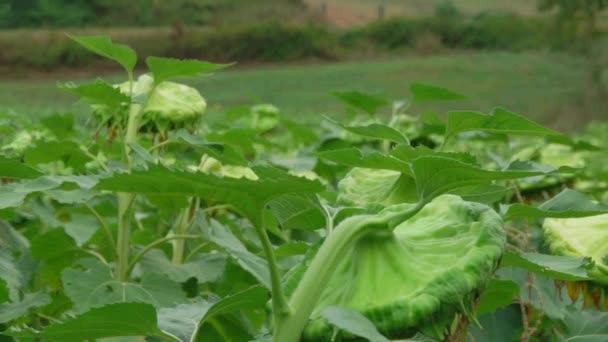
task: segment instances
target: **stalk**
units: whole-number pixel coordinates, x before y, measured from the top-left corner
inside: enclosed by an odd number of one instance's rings
[[[273,335],[273,342],[298,342],[302,333],[323,291],[330,279],[332,273],[341,260],[345,258],[350,250],[358,240],[367,235],[383,231],[390,232],[394,227],[391,223],[397,221],[403,222],[416,214],[424,206],[422,202],[406,212],[398,214],[392,213],[382,217],[374,216],[355,216],[341,222],[327,238],[319,250],[289,301],[290,313],[280,316]]]
[[[189,226],[189,221],[188,219],[190,210],[188,206],[180,211],[174,229],[174,235],[181,235],[186,234],[187,230]],[[186,240],[182,239],[178,239],[173,241],[172,263],[176,265],[183,263],[184,258],[185,246]]]
[[[123,193],[117,193],[118,207],[118,233],[116,251],[117,256],[116,265],[116,276],[119,281],[124,282],[128,280],[129,251],[130,247],[131,221],[130,208],[135,198],[135,194]],[[130,156],[130,148],[129,144],[136,142],[136,137],[139,127],[141,107],[129,104],[129,114],[127,127],[123,142],[123,163],[126,170],[131,170],[132,166],[132,159]],[[133,86],[133,77],[129,75],[131,85],[130,96],[132,96]]]
[[[290,309],[281,285],[281,277],[272,245],[269,239],[263,224],[255,225],[256,231],[261,242],[268,264],[271,280],[272,303],[273,313],[273,322],[276,326],[283,317],[290,314]]]

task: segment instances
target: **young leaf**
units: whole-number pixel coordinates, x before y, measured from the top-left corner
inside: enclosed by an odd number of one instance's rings
[[[109,305],[86,312],[73,318],[69,318],[63,323],[52,324],[38,334],[28,331],[13,329],[5,333],[8,335],[18,337],[38,337],[48,341],[78,342],[83,341],[83,336],[91,340],[109,337],[140,336],[152,336],[161,337],[169,341],[177,341],[177,340],[163,333],[157,326],[157,318],[155,308],[147,304],[137,303],[120,303]]]
[[[502,260],[501,267],[512,266],[522,268],[530,272],[536,273],[556,279],[571,281],[588,280],[587,270],[593,262],[588,258],[549,255],[534,253],[530,253],[518,254],[507,251],[504,255]]]
[[[511,220],[517,218],[537,218],[541,217],[560,218],[572,218],[592,216],[608,213],[608,206],[589,200],[585,195],[575,190],[569,189],[565,189],[554,197],[536,207],[530,205],[517,203],[509,206],[503,217],[506,220]]]
[[[451,91],[447,89],[425,84],[417,83],[412,83],[409,88],[409,89],[413,96],[413,101],[422,101],[445,100],[461,100],[468,99],[468,97],[464,95],[457,93]]]
[[[321,312],[321,316],[327,320],[331,324],[356,336],[364,338],[372,342],[389,342],[389,339],[380,334],[372,322],[370,321],[364,316],[357,312],[339,307],[327,307]]]
[[[137,56],[134,50],[125,45],[113,43],[109,36],[76,36],[68,34],[68,37],[87,49],[99,55],[112,60],[121,65],[126,70],[128,74],[132,74],[137,60]]]
[[[5,177],[17,179],[30,179],[39,177],[43,175],[40,171],[23,164],[16,160],[7,158],[0,155],[0,177]]]
[[[488,115],[483,113],[470,111],[453,111],[448,113],[447,125],[445,135],[446,140],[461,132],[480,131],[492,133],[535,136],[561,135],[560,133],[544,127],[520,115],[497,107],[492,113]]]
[[[384,106],[388,105],[388,103],[385,99],[355,91],[349,92],[334,92],[331,94],[338,98],[348,105],[354,107],[367,113],[370,115],[374,115],[378,109]]]
[[[199,76],[202,74],[226,68],[234,64],[217,64],[196,60],[181,60],[172,58],[156,57],[152,56],[146,58],[146,63],[153,75],[155,83],[160,83],[171,78],[184,77],[192,77]]]
[[[493,313],[499,308],[507,306],[513,302],[513,298],[519,294],[520,290],[519,285],[513,281],[507,280],[491,279],[485,290],[481,293],[477,307],[476,314],[481,315],[489,313]]]
[[[85,101],[90,104],[97,105],[103,105],[107,106],[109,110],[117,110],[121,105],[129,102],[129,97],[121,92],[118,88],[116,88],[102,80],[96,80],[96,81],[79,85],[72,82],[58,82],[57,84],[58,88],[62,89],[79,96]]]

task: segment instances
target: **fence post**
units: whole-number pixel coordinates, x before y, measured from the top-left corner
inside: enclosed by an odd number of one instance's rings
[[[383,4],[379,4],[377,9],[378,19],[379,20],[383,20],[385,16],[385,5]]]
[[[328,16],[328,8],[327,1],[322,1],[320,5],[320,13],[323,18],[327,18]]]

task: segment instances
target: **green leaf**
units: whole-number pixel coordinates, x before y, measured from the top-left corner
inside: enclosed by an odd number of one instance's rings
[[[608,213],[608,206],[596,202],[589,199],[583,194],[577,191],[570,189],[565,189],[554,197],[536,207],[530,205],[517,203],[509,206],[503,217],[506,220],[511,220],[517,218],[537,218],[541,217],[562,218],[572,218],[592,216]]]
[[[398,159],[392,156],[383,154],[375,151],[368,152],[364,152],[356,148],[347,148],[343,149],[323,151],[317,153],[317,157],[339,164],[355,167],[359,167],[375,169],[383,169],[409,173],[409,165]]]
[[[40,119],[41,123],[54,133],[54,135],[59,138],[66,138],[74,132],[74,116],[70,111],[65,113],[57,113],[44,117]]]
[[[563,341],[589,342],[604,341],[608,341],[608,326],[606,323],[608,320],[608,313],[599,311],[579,310],[571,307],[563,320],[565,329],[564,333],[559,335]]]
[[[138,302],[151,304],[157,307],[168,307],[185,302],[186,297],[180,285],[154,273],[144,274],[140,283],[121,282],[114,279],[108,266],[95,259],[80,259],[80,268],[67,268],[62,273],[62,279],[65,293],[71,300],[74,306],[74,312],[81,313],[95,307],[100,307],[108,304],[126,302]]]
[[[263,287],[256,286],[224,298],[214,303],[203,301],[188,304],[184,304],[171,308],[160,309],[158,313],[159,325],[162,331],[175,337],[180,341],[185,342],[192,342],[197,341],[198,331],[206,321],[214,317],[246,309],[255,309],[264,306],[267,299],[267,292]]]
[[[482,315],[477,319],[482,327],[481,329],[472,323],[469,327],[471,333],[475,340],[473,341],[488,342],[511,342],[520,340],[522,330],[522,319],[519,307],[514,305],[498,309],[495,313]]]
[[[245,270],[255,277],[258,281],[269,289],[271,289],[270,275],[267,261],[264,259],[248,251],[241,241],[236,238],[228,228],[220,224],[216,221],[211,221],[211,224],[201,223],[199,218],[200,227],[205,227],[205,234],[207,239],[222,248]]]
[[[94,309],[73,318],[68,319],[63,323],[53,324],[48,327],[38,334],[25,331],[19,331],[15,329],[10,330],[7,334],[11,336],[20,337],[32,337],[37,336],[45,340],[67,342],[82,342],[84,336],[88,340],[110,337],[139,336],[155,336],[164,338],[170,341],[178,341],[161,332],[157,325],[157,317],[155,309],[151,305],[139,303],[117,303]]]
[[[73,184],[85,190],[89,189],[97,183],[97,176],[44,176],[39,178],[24,181],[16,183],[11,183],[5,186],[0,187],[0,209],[20,206],[28,195],[33,193],[55,189],[65,184]]]
[[[592,263],[591,259],[579,257],[559,256],[531,253],[527,253],[519,254],[507,251],[504,255],[501,263],[501,267],[512,266],[525,269],[530,272],[536,273],[556,279],[569,281],[588,280],[587,270]]]
[[[461,100],[468,99],[468,97],[458,93],[453,92],[447,89],[430,85],[418,83],[412,83],[409,88],[409,89],[413,96],[413,101],[422,101],[445,100]]]
[[[371,321],[370,321],[364,316],[357,312],[339,307],[330,307],[324,308],[320,315],[331,324],[356,336],[364,338],[372,342],[389,342],[389,340],[381,334],[378,331]]]
[[[35,146],[26,150],[24,158],[27,165],[37,165],[61,161],[65,167],[72,168],[75,173],[82,173],[86,172],[86,163],[92,160],[87,154],[83,152],[78,144],[70,141],[57,141],[53,142],[49,142],[39,143]]]
[[[316,196],[309,194],[287,194],[274,199],[269,202],[268,206],[283,229],[294,229],[313,230],[321,228],[325,226],[325,218],[322,205]]]
[[[487,204],[492,204],[500,201],[505,198],[506,194],[511,190],[509,188],[495,184],[483,184],[479,185],[476,185],[460,188],[453,191],[451,193],[459,196],[468,201],[477,202]]]
[[[324,187],[318,182],[296,177],[274,168],[268,167],[254,167],[253,171],[260,177],[255,181],[243,178],[218,177],[210,174],[173,171],[163,167],[157,166],[144,171],[136,171],[129,174],[116,174],[99,182],[98,189],[148,194],[187,194],[199,196],[205,199],[230,204],[244,215],[256,226],[261,226],[263,209],[270,200],[285,194],[296,193],[311,193],[323,191]]]
[[[169,141],[179,143],[185,143],[200,150],[221,162],[229,165],[248,166],[248,161],[235,149],[230,145],[207,141],[199,137],[193,135],[184,130],[181,130],[170,136]]]
[[[39,307],[47,305],[51,303],[51,298],[49,295],[42,293],[30,293],[25,295],[21,301],[13,303],[6,303],[0,304],[0,323],[6,323],[13,320],[23,316],[27,315],[31,308]]]
[[[413,176],[416,182],[417,190],[421,199],[431,199],[441,194],[453,191],[460,188],[483,184],[488,184],[493,180],[504,180],[528,177],[547,173],[543,170],[538,170],[534,168],[522,168],[513,170],[509,169],[501,170],[485,170],[480,168],[476,165],[463,162],[459,160],[436,155],[426,155],[417,158],[411,162]],[[549,169],[548,172],[556,171],[553,169]]]
[[[57,84],[58,88],[62,89],[79,96],[85,101],[90,104],[97,105],[106,105],[110,111],[118,110],[122,105],[127,103],[130,101],[128,96],[122,93],[118,88],[114,87],[106,82],[101,80],[97,80],[93,82],[78,85],[72,82],[58,82]]]
[[[387,125],[382,124],[378,123],[373,123],[368,125],[360,126],[352,126],[344,125],[328,118],[327,119],[331,122],[352,133],[366,137],[383,140],[387,140],[392,141],[396,143],[409,144],[409,140],[399,131]]]
[[[485,290],[481,293],[476,312],[477,315],[483,315],[489,313],[494,313],[499,308],[512,304],[513,300],[520,292],[519,285],[513,281],[505,280],[491,279]]]
[[[226,259],[224,255],[218,253],[212,254],[198,254],[192,257],[186,262],[178,265],[174,264],[168,259],[162,250],[154,249],[147,252],[141,260],[141,264],[145,273],[158,273],[164,275],[173,281],[180,283],[186,282],[190,278],[196,278],[199,283],[215,282],[221,278],[225,269]]]
[[[40,171],[23,164],[16,160],[7,158],[0,155],[0,177],[5,177],[17,179],[30,179],[39,177],[43,175]]]
[[[385,99],[355,91],[350,92],[333,92],[332,95],[333,95],[341,100],[346,104],[361,110],[371,115],[375,114],[379,108],[388,105],[388,103]]]
[[[87,49],[99,55],[114,61],[124,67],[128,74],[133,74],[132,73],[137,61],[137,56],[134,50],[125,45],[113,43],[109,36],[76,36],[68,34],[68,37]]]
[[[156,57],[152,56],[146,58],[146,63],[153,75],[155,83],[160,83],[171,78],[184,77],[194,77],[206,73],[226,68],[234,64],[216,64],[208,62],[196,60],[181,60],[172,58]]]
[[[483,113],[471,111],[453,111],[448,113],[447,126],[445,136],[446,140],[461,132],[480,131],[491,133],[534,136],[561,135],[560,133],[544,127],[520,115],[497,107],[492,113],[488,115]]]

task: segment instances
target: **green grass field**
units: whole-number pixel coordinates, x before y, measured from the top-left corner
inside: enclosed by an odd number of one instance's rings
[[[407,98],[407,85],[412,82],[422,82],[453,89],[470,96],[471,100],[438,104],[418,105],[415,109],[442,112],[452,109],[469,109],[487,111],[498,105],[546,123],[556,128],[569,129],[580,126],[592,118],[601,118],[602,103],[588,98],[588,76],[583,59],[558,55],[542,54],[476,53],[447,56],[411,57],[379,61],[277,66],[249,66],[221,72],[192,82],[204,95],[212,108],[219,108],[236,105],[264,102],[276,104],[287,114],[299,119],[314,120],[322,115],[340,114],[343,109],[341,103],[328,93],[335,90],[357,90],[384,96],[392,100]],[[75,98],[58,90],[52,80],[40,81],[0,81],[0,112],[11,110],[24,115],[39,116],[58,111],[82,111],[83,106],[74,105]],[[69,80],[69,76],[65,76],[63,80]]]

